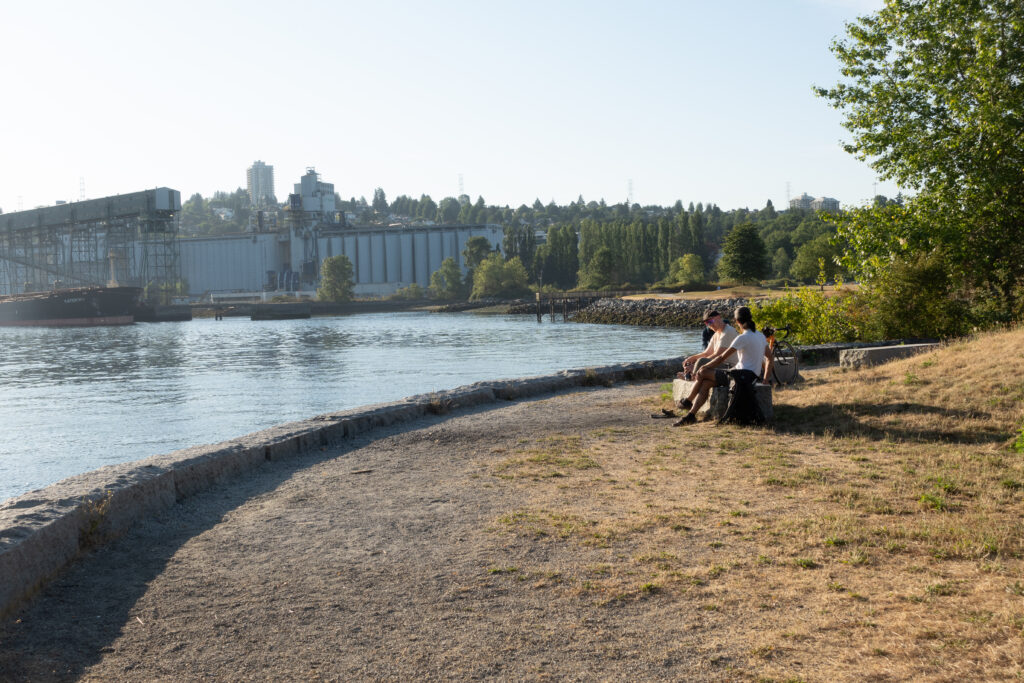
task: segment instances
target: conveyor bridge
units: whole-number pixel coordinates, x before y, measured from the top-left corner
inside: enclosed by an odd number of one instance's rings
[[[181,208],[180,192],[167,188],[156,189],[46,207],[0,215],[0,291],[6,294],[55,288],[106,284],[112,282],[145,288],[147,299],[157,302],[168,298],[182,287],[177,242],[178,220],[177,215]]]

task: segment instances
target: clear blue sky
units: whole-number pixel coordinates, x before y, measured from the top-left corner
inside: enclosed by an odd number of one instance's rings
[[[4,3],[0,14],[0,208],[8,211],[79,198],[81,177],[88,198],[163,186],[179,189],[184,197],[245,186],[245,169],[258,158],[274,166],[277,196],[282,200],[310,165],[344,197],[368,197],[380,186],[389,196],[430,194],[435,200],[458,194],[460,173],[466,194],[498,205],[584,199],[623,201],[632,179],[634,201],[645,204],[713,202],[725,209],[785,204],[786,192],[834,196],[846,205],[863,203],[872,195],[873,171],[840,149],[840,116],[812,93],[812,85],[831,85],[839,70],[827,46],[849,20],[878,8],[882,0],[598,1],[557,0],[499,3],[463,0],[405,1],[194,2],[61,1]],[[880,182],[878,192],[894,196],[896,187]]]

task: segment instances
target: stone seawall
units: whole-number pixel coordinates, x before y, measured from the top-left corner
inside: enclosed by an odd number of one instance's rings
[[[703,312],[709,307],[714,307],[728,319],[732,319],[732,312],[736,307],[750,305],[746,299],[701,299],[697,300],[627,299],[611,299],[601,299],[573,315],[573,321],[587,323],[618,324],[646,326],[681,327],[700,325],[703,319]]]
[[[477,383],[446,391],[414,396],[399,401],[320,415],[306,420],[289,423],[213,445],[194,447],[129,463],[104,467],[0,503],[0,619],[28,598],[75,559],[83,551],[100,546],[127,530],[136,522],[223,481],[240,476],[267,463],[341,444],[352,437],[369,435],[376,429],[409,422],[428,415],[438,415],[501,401],[508,401],[587,386],[672,377],[679,367],[682,357],[570,370],[543,376]]]

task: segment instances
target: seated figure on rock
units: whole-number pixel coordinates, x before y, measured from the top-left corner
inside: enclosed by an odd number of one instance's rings
[[[731,326],[727,324],[716,308],[707,308],[703,316],[703,322],[706,327],[706,331],[710,330],[712,334],[703,351],[688,357],[684,359],[682,372],[677,373],[676,377],[683,380],[694,381],[700,384],[700,379],[703,375],[702,366],[730,346],[732,342],[737,336],[737,331]],[[717,386],[728,386],[729,380],[726,370],[733,364],[729,362],[726,366],[709,376],[715,381]],[[675,411],[663,410],[662,414],[656,414],[651,417],[676,417]]]
[[[730,374],[719,367],[735,364],[734,373],[740,373],[736,378],[750,384],[760,377],[766,381],[771,376],[772,366],[771,352],[763,334],[757,331],[749,307],[740,307],[735,310],[734,317],[743,334],[738,335],[734,332],[728,345],[723,347],[713,355],[708,363],[699,369],[693,378],[694,384],[690,394],[680,402],[681,407],[689,411],[672,426],[680,426],[695,423],[697,412],[706,401],[711,390],[716,386],[729,386]],[[708,348],[712,347],[714,338]]]

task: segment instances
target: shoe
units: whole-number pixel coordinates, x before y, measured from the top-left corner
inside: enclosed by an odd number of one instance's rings
[[[678,417],[674,411],[666,409],[662,409],[661,413],[656,413],[649,415],[653,419],[665,419]]]
[[[696,417],[691,413],[687,414],[672,424],[673,427],[677,427],[690,425],[696,423]]]
[[[688,410],[693,407],[692,401],[688,398],[683,398],[680,403],[681,407]]]

